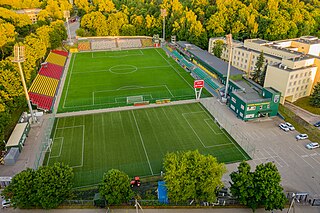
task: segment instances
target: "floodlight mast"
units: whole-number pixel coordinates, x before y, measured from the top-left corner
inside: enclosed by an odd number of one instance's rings
[[[163,42],[165,42],[165,17],[167,16],[167,12],[166,9],[161,9],[161,15],[163,18]]]
[[[225,91],[224,98],[227,99],[227,97],[229,82],[230,71],[232,56],[232,34],[228,34],[227,36],[226,34],[226,41],[229,51],[229,55],[228,68],[227,72],[226,87]]]
[[[27,88],[25,81],[24,75],[22,69],[21,62],[24,62],[25,58],[24,57],[25,47],[23,46],[15,45],[14,48],[14,59],[11,61],[18,63],[20,75],[21,77],[22,83],[26,98],[28,106],[31,116],[32,121],[30,122],[34,123],[37,121],[35,116],[34,115],[31,104],[30,99]]]
[[[64,12],[63,10],[64,17],[66,20],[67,24],[68,36],[69,44],[73,43],[71,41],[71,33],[69,24],[70,12],[71,11],[66,10]]]

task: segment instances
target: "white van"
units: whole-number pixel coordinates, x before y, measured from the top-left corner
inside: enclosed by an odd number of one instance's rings
[[[3,200],[2,203],[2,208],[6,208],[11,206],[11,202],[10,199],[8,200]]]

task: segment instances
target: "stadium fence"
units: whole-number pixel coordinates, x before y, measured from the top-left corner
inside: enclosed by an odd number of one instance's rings
[[[207,98],[205,99],[200,99],[200,103],[207,109],[210,114],[214,117],[217,124],[228,132],[235,140],[246,152],[252,159],[254,158],[255,150],[255,146],[249,142],[248,138],[244,135],[240,129],[233,123],[229,121],[227,117],[223,115],[218,107],[218,103],[217,101],[213,101],[212,98]]]

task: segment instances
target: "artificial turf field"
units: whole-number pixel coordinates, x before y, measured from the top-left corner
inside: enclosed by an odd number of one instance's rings
[[[145,101],[154,102],[160,99],[180,100],[185,99],[192,99],[195,97],[193,87],[193,79],[190,74],[181,68],[173,59],[168,57],[163,49],[150,48],[152,49],[141,49],[117,51],[87,52],[73,54],[70,63],[62,95],[60,101],[58,112],[68,112],[122,106],[127,105],[127,97],[134,96],[140,96]],[[202,97],[211,96],[208,92],[204,91]]]
[[[147,176],[158,175],[162,169],[163,158],[167,152],[193,150],[198,149],[200,153],[213,155],[221,162],[229,163],[249,159],[249,157],[241,148],[225,131],[220,129],[211,116],[203,107],[200,103],[194,103],[192,104],[176,105],[105,113],[61,118],[57,118],[53,132],[53,142],[51,151],[47,157],[47,164],[51,165],[55,162],[63,162],[74,168],[75,176],[75,187],[87,186],[97,184],[102,180],[103,173],[110,169],[115,168],[124,171],[130,176]]]

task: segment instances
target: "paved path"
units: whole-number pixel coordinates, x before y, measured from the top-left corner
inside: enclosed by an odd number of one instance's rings
[[[55,118],[56,117],[65,117],[83,115],[93,114],[109,112],[122,111],[139,109],[150,108],[166,106],[173,105],[178,105],[183,104],[194,103],[199,102],[194,99],[190,100],[186,100],[176,101],[168,103],[162,104],[151,104],[139,106],[130,106],[120,107],[110,108],[91,110],[82,111],[72,112],[62,113],[56,114]]]
[[[200,209],[145,209],[137,211],[140,213],[252,213],[252,209],[242,208],[211,208],[205,209]],[[0,212],[21,213],[64,213],[106,213],[106,209],[65,209],[43,210],[24,210],[9,208],[10,209],[5,209]],[[289,212],[302,213],[320,213],[320,207],[302,206],[295,206],[294,211],[293,209]],[[136,209],[110,209],[109,213],[137,213]],[[255,213],[264,213],[266,212],[271,213],[270,211],[266,211],[263,209],[257,209]],[[288,209],[284,209],[283,211],[273,211],[273,213],[278,213],[282,212],[284,213],[288,211]]]
[[[313,125],[315,123],[319,121],[320,121],[320,115],[317,115],[310,112],[295,105],[291,103],[286,102],[285,105],[287,107],[293,111],[296,114],[309,123]]]

